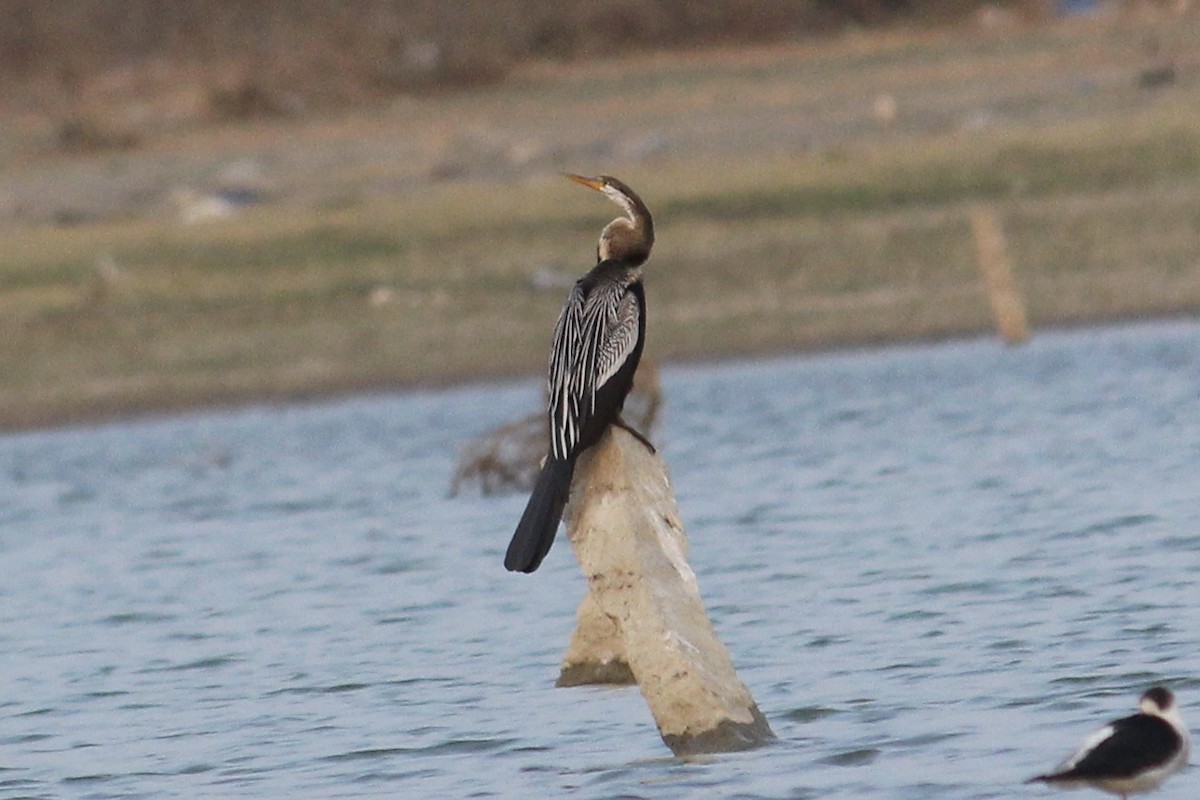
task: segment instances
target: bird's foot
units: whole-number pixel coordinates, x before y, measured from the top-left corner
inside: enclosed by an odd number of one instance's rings
[[[645,436],[621,419],[618,419],[613,422],[614,425],[623,429],[631,434],[649,450],[651,454],[657,455],[657,450],[654,446]]]

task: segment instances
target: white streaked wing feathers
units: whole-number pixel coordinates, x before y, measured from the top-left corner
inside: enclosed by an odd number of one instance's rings
[[[576,354],[574,349],[568,346],[569,342],[578,341],[582,324],[584,297],[581,286],[576,284],[569,296],[556,325],[550,359],[548,380],[551,439],[551,454],[556,458],[565,458],[578,438],[579,405],[578,401],[579,395],[572,385],[576,371],[575,366]]]
[[[632,294],[626,293],[619,300],[615,308],[610,308],[611,314],[605,338],[600,343],[595,366],[596,379],[595,384],[596,389],[607,383],[627,360],[636,346],[639,332],[639,311],[636,299]]]
[[[556,326],[549,373],[551,444],[552,456],[565,459],[579,440],[582,429],[595,410],[596,391],[613,377],[635,348],[638,335],[638,307],[636,299],[622,286],[602,284],[585,297],[579,284],[571,293]]]

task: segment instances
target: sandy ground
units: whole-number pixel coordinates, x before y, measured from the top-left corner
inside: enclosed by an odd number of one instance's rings
[[[1034,317],[1054,323],[1179,312],[1200,307],[1191,145],[1200,102],[1200,24],[1171,18],[1134,20],[1102,15],[1031,30],[1007,18],[934,33],[851,34],[818,44],[665,53],[581,64],[530,64],[489,89],[394,100],[390,105],[331,116],[202,126],[195,87],[149,98],[115,99],[89,120],[109,143],[70,151],[54,146],[62,118],[52,113],[12,115],[0,132],[0,353],[0,427],[20,427],[158,409],[526,373],[539,369],[562,289],[530,293],[539,265],[575,263],[607,211],[552,182],[557,171],[616,174],[652,192],[671,232],[656,248],[654,350],[663,359],[711,357],[965,333],[989,325],[965,222],[971,196],[886,203],[892,164],[967,164],[978,141],[993,159],[1011,139],[1018,168],[1031,140],[1053,153],[1090,149],[1127,165],[1147,146],[1171,145],[1159,166],[1133,181],[1076,174],[1065,190],[1022,194],[1021,178],[1002,173],[1005,221],[1021,251]],[[894,185],[959,193],[954,175]],[[854,206],[857,181],[876,193],[864,209]],[[329,254],[293,271],[313,245]],[[779,167],[811,171],[811,178],[777,174]],[[215,216],[234,217],[223,227],[197,224]],[[835,210],[802,208],[834,197]]]
[[[1200,61],[1200,25],[1178,26],[1168,20],[1132,26],[1116,16],[1097,16],[1031,32],[1009,19],[917,36],[906,33],[855,35],[820,44],[663,54],[571,65],[535,64],[519,69],[500,86],[455,94],[397,99],[388,106],[322,119],[280,119],[221,126],[196,125],[200,90],[188,86],[150,98],[114,100],[92,123],[118,142],[136,137],[140,146],[67,154],[53,145],[62,125],[52,116],[16,115],[0,136],[0,153],[9,155],[0,172],[0,229],[121,219],[203,217],[206,197],[224,189],[238,199],[332,209],[457,181],[511,183],[559,170],[644,172],[666,164],[861,148],[873,142],[916,140],[931,134],[1057,125],[1068,119],[1129,118],[1161,102],[1161,93],[1138,86],[1146,72],[1170,63],[1182,77],[1194,74]]]

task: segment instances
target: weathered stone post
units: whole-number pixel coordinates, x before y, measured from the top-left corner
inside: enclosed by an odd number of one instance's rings
[[[975,242],[978,261],[998,330],[1006,344],[1019,344],[1029,337],[1029,328],[1023,299],[1015,279],[1000,221],[995,211],[989,208],[977,207],[970,211],[970,221]]]
[[[611,428],[601,441],[580,458],[566,516],[570,540],[590,588],[579,609],[579,623],[563,662],[559,685],[637,682],[645,698],[664,741],[676,755],[749,749],[775,738],[768,723],[734,669],[728,650],[718,639],[703,606],[696,578],[686,559],[688,543],[678,513],[664,461],[623,429]]]

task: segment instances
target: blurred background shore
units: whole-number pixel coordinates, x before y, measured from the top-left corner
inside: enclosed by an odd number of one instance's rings
[[[1200,14],[1187,2],[718,2],[705,4],[644,0],[549,4],[512,0],[486,2],[64,2],[12,2],[0,6],[0,410],[0,428],[12,429],[200,406],[540,373],[565,287],[588,267],[611,207],[557,177],[559,171],[618,174],[640,192],[656,215],[660,237],[646,277],[650,299],[648,357],[658,360],[714,358],[972,334],[994,327],[971,221],[982,208],[998,225],[1031,328],[1193,313],[1200,308]]]

